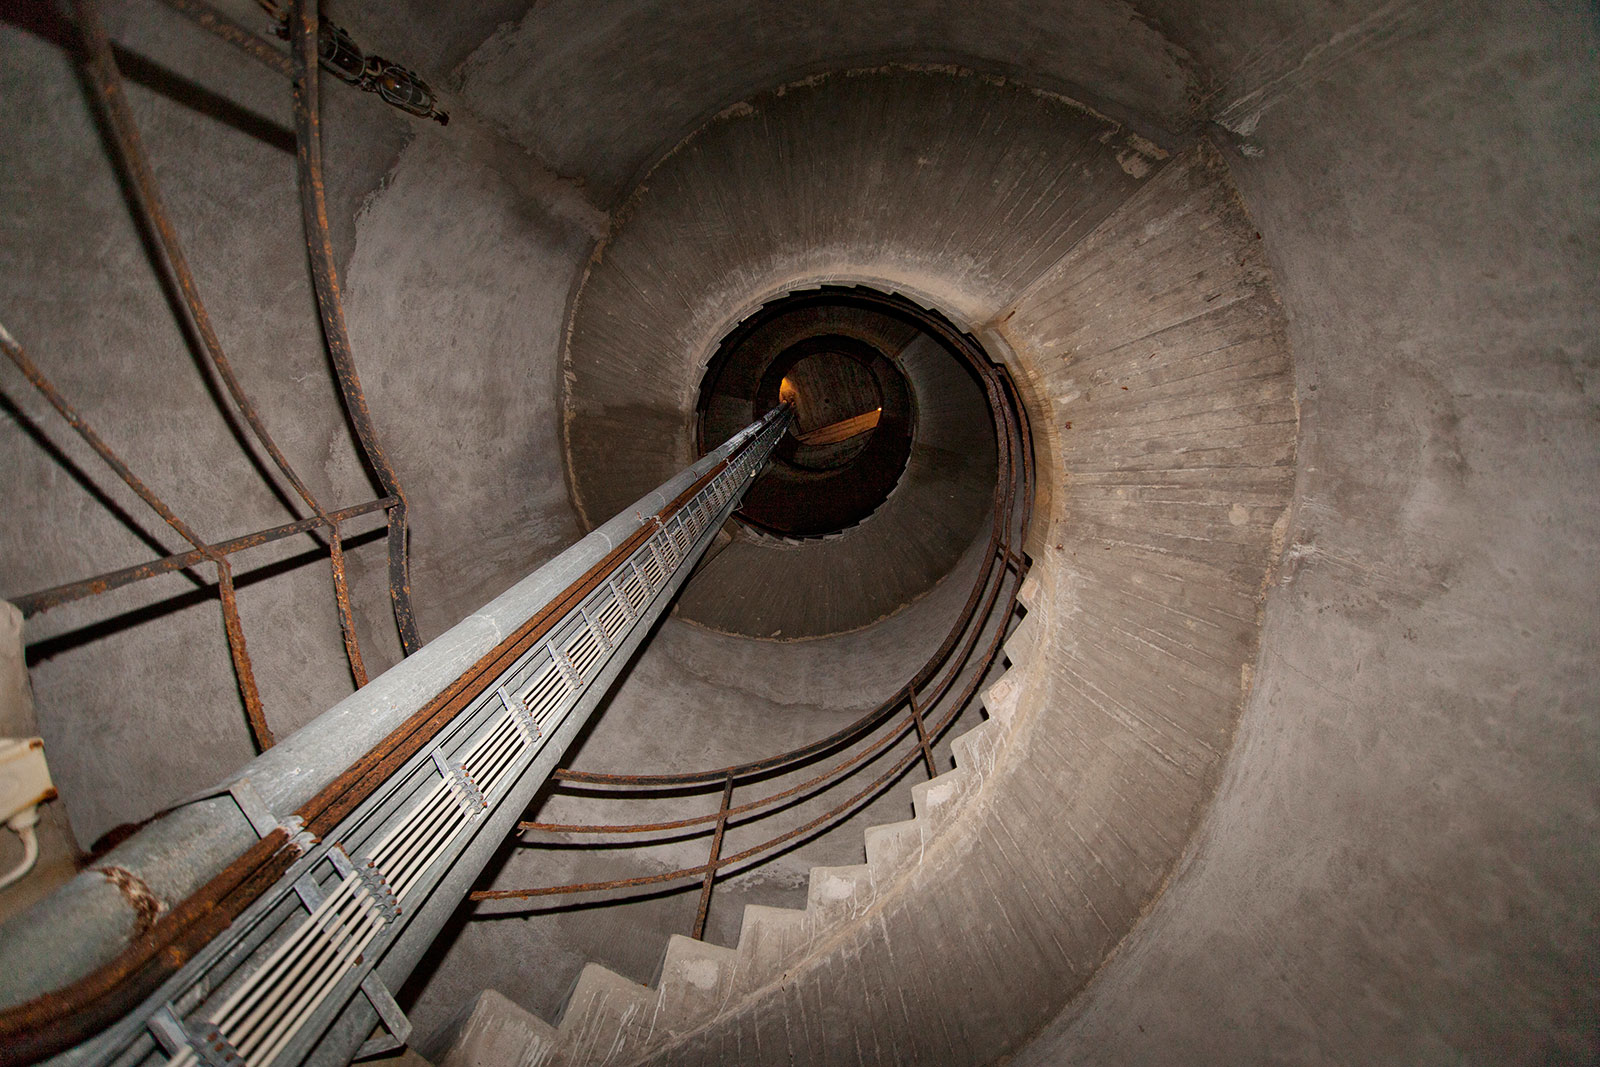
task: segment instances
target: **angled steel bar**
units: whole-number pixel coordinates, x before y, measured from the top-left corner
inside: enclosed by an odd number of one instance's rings
[[[63,604],[101,594],[139,581],[195,566],[212,558],[207,551],[195,549],[31,593],[8,598],[27,618]],[[314,518],[284,524],[209,545],[212,552],[228,555],[317,529],[322,521]],[[329,517],[340,523],[388,508],[394,501],[388,497],[329,513]]]
[[[340,532],[271,435],[254,402],[245,391],[221,345],[146,156],[138,126],[127,103],[122,78],[94,0],[75,0],[76,17],[85,48],[86,83],[111,135],[116,162],[125,175],[137,209],[157,241],[163,265],[181,293],[190,328],[248,430],[298,496],[329,531],[330,563],[338,617],[351,671],[358,688],[367,682],[349,597]]]
[[[910,717],[915,727],[919,745],[930,779],[936,777],[938,773],[929,739],[929,735],[916,700],[915,687],[907,686],[906,693]]]
[[[238,48],[270,69],[286,77],[293,77],[293,67],[290,58],[264,38],[240,24],[202,0],[161,0],[165,5],[188,19],[195,24]]]
[[[716,826],[711,845],[692,933],[694,940],[703,940],[716,874],[716,864],[720,856],[735,784],[735,779],[730,775],[725,781],[716,818]]]
[[[121,480],[172,528],[192,544],[217,569],[219,598],[223,613],[225,633],[239,688],[257,748],[263,751],[273,745],[274,737],[267,724],[250,662],[234,593],[232,573],[225,556],[214,549],[183,521],[133,472],[42,373],[6,329],[0,323],[0,347],[23,374],[91,448],[108,464]]]

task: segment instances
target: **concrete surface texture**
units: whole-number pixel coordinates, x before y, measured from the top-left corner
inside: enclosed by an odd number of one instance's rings
[[[455,115],[445,130],[412,125],[352,95],[328,93],[336,237],[350,292],[352,331],[377,420],[415,502],[416,592],[426,637],[576,534],[586,502],[584,344],[659,357],[628,370],[650,432],[682,435],[704,356],[738,316],[797,284],[870,281],[935,305],[1008,359],[1026,394],[1043,466],[1028,617],[1007,646],[1013,669],[988,693],[992,721],[956,744],[957,772],[916,790],[917,820],[868,834],[867,863],[810,874],[804,912],[746,908],[737,949],[672,941],[655,991],[642,953],[584,973],[562,1025],[594,1061],[884,1063],[1593,1062],[1600,1053],[1596,523],[1600,93],[1593,12],[1584,4],[1382,4],[1260,0],[786,6],[496,3],[460,17],[429,5],[353,5],[333,13],[439,82]],[[70,70],[46,25],[0,19],[0,199],[23,208],[0,215],[0,318],[140,470],[216,537],[285,520],[212,410],[148,268]],[[113,10],[113,35],[148,65],[130,94],[229,352],[317,492],[344,505],[370,493],[327,385],[296,232],[283,86],[138,0]],[[227,772],[249,753],[213,604],[178,577],[26,624],[37,712],[80,843]],[[2,593],[13,595],[173,548],[163,532],[111,519],[30,427],[86,472],[93,464],[4,367]],[[285,732],[348,690],[324,569],[303,564],[240,591],[273,723]],[[506,983],[520,1004],[485,996],[454,1055],[485,1064],[546,1055],[549,983],[470,926],[416,1004],[440,1024],[482,985]],[[725,710],[729,682],[769,702],[760,656],[790,657],[786,686],[812,676],[801,645],[746,642],[669,623],[632,702],[660,690]],[[351,552],[373,666],[395,654],[376,540]],[[659,921],[569,916],[568,974],[584,941],[682,919],[662,906]],[[638,317],[578,329],[604,275]],[[741,667],[696,683],[708,657]]]
[[[619,1049],[619,1062],[821,1061],[841,1051],[898,1048],[913,1062],[988,1062],[1009,1052],[1093,972],[1159,889],[1215,780],[1249,676],[1260,602],[1291,494],[1296,423],[1286,337],[1258,242],[1216,152],[1203,144],[1168,161],[1136,155],[1139,184],[1116,161],[1120,131],[1098,119],[1081,125],[1077,153],[1109,162],[1120,198],[1080,196],[1095,224],[1065,210],[1048,220],[1059,229],[1018,234],[1015,251],[1028,258],[1055,240],[1062,249],[1048,266],[1019,272],[1002,243],[969,284],[958,261],[939,284],[985,295],[1010,277],[1014,293],[987,313],[1013,363],[1052,404],[1032,414],[1055,504],[1038,537],[1027,619],[1006,649],[1014,668],[988,692],[997,721],[957,742],[959,769],[924,788],[916,819],[868,834],[867,864],[813,869],[806,910],[748,909],[736,951],[711,959],[716,997],[683,999],[670,954],[658,989],[642,990],[587,971],[538,1062],[584,1062]],[[860,121],[862,101],[893,100],[908,82],[952,107],[924,119],[956,145],[971,145],[992,114],[1018,99],[1005,85],[914,71],[828,79],[776,97],[818,126]],[[879,161],[876,142],[862,137],[857,159],[838,164],[877,175],[886,190],[923,178],[927,157],[890,153],[900,172]],[[758,103],[727,121],[752,143],[726,157],[752,159],[792,136]],[[989,993],[951,1003],[932,975],[981,975]],[[1002,171],[980,153],[957,155],[969,185],[991,189]],[[482,1038],[492,1024],[480,1015],[455,1055],[464,1063],[493,1060]],[[891,272],[903,258],[850,249],[866,272]],[[826,267],[826,246],[800,240],[795,251]],[[843,1003],[832,992],[845,982],[866,992]],[[1055,188],[1060,168],[1041,167],[1041,186]],[[1009,187],[1024,203],[1038,196],[1018,181]],[[1040,155],[1030,142],[1011,142],[1025,159]],[[861,229],[870,209],[837,225]],[[645,203],[628,221],[650,226]],[[1058,101],[1061,118],[1083,116]]]
[[[802,642],[762,642],[716,633],[676,619],[667,618],[573,753],[570,765],[585,771],[640,773],[719,767],[795,748],[851,723],[927,660],[964,604],[977,560],[971,559],[908,611],[862,633]],[[699,883],[681,882],[674,886],[551,900],[488,902],[464,908],[457,925],[439,940],[407,990],[421,1048],[431,1056],[445,1051],[450,1033],[486,986],[545,1018],[559,1018],[585,965],[600,964],[629,984],[652,982],[672,936],[688,935],[694,922]],[[851,815],[838,828],[756,867],[745,865],[718,879],[705,934],[711,945],[735,945],[747,905],[803,907],[813,866],[855,862],[866,827],[903,820],[911,811],[904,785]],[[581,882],[692,866],[706,859],[709,837],[669,835],[662,846],[591,852],[577,835],[531,833],[500,857],[483,882],[496,890]],[[621,804],[559,794],[541,799],[529,816],[551,822],[652,822],[715,810],[716,791],[686,801],[663,798]],[[804,801],[781,818],[731,827],[724,841],[729,855],[821,814],[878,775],[886,762],[916,747],[909,737],[846,778],[844,785]],[[813,766],[738,794],[741,802],[797,784],[821,769]],[[979,718],[974,708],[934,750],[941,766],[949,767],[951,737]],[[621,906],[595,906],[606,899],[635,901]],[[919,765],[910,772],[911,783],[926,777]]]

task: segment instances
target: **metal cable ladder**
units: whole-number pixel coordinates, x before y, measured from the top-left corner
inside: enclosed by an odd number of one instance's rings
[[[284,876],[142,1005],[102,1034],[57,1058],[60,1063],[95,1065],[173,1064],[177,1067],[265,1067],[306,1062],[339,1063],[401,1047],[411,1028],[388,989],[403,979],[541,785],[762,468],[791,418],[782,406],[748,428],[724,467],[617,564],[533,646],[322,840],[315,843],[293,817],[286,825],[252,801],[248,785],[232,790],[259,834],[285,827],[305,852]],[[381,1032],[363,1042],[377,1021]]]

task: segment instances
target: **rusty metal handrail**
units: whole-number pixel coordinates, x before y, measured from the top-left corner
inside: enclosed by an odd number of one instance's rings
[[[937,773],[931,748],[968,704],[999,652],[1028,566],[1020,550],[1033,500],[1032,459],[1025,413],[1008,374],[988,361],[977,342],[949,326],[943,336],[982,378],[993,417],[998,451],[993,520],[983,565],[960,615],[937,650],[896,693],[836,733],[781,754],[733,766],[678,773],[629,775],[560,770],[553,777],[561,785],[597,785],[611,788],[591,796],[606,800],[646,799],[667,792],[696,794],[718,789],[721,797],[717,811],[654,823],[575,823],[520,822],[517,830],[636,837],[699,827],[712,835],[707,863],[671,871],[599,881],[517,889],[474,891],[469,900],[502,901],[634,888],[699,877],[702,885],[691,936],[702,939],[717,872],[758,856],[774,854],[779,847],[840,820],[882,792],[920,758],[933,778]],[[726,831],[734,817],[750,815],[745,824],[789,808],[799,797],[818,794],[847,778],[914,731],[918,743],[863,788],[807,822],[726,857],[721,854]],[[734,787],[803,768],[862,741],[863,748],[804,781],[743,804],[732,804]],[[993,636],[966,683],[931,723],[925,717],[949,695],[985,628],[993,624]],[[606,843],[611,848],[661,844],[662,837]],[[919,697],[918,690],[944,672],[933,687]],[[1003,589],[1006,593],[1003,611],[994,612]]]

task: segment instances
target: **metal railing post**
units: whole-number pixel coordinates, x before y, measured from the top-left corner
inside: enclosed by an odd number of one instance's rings
[[[692,935],[695,940],[703,940],[713,887],[717,873],[717,864],[720,856],[735,784],[734,776],[730,774],[725,779],[719,810],[705,873]]]
[[[915,684],[910,684],[905,689],[911,719],[914,725],[922,754],[930,779],[938,775],[926,727],[916,700]]]

